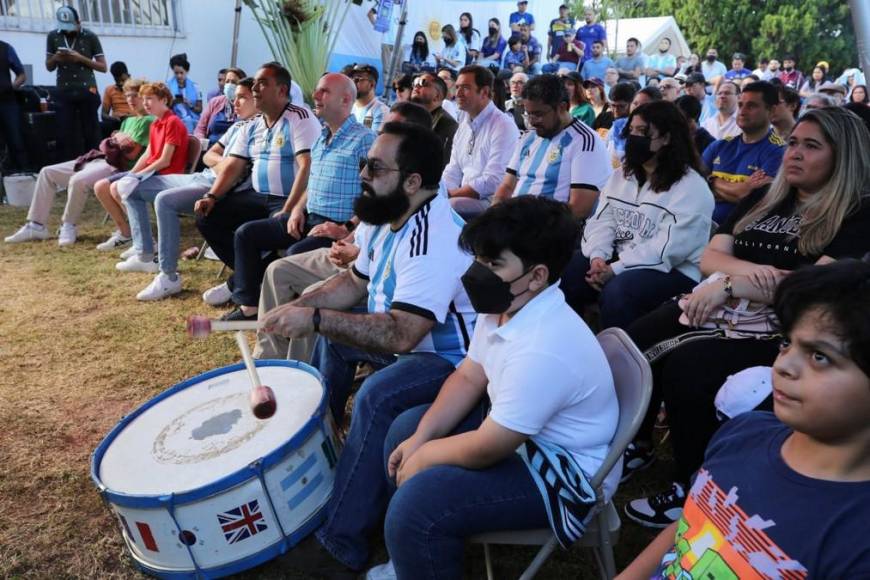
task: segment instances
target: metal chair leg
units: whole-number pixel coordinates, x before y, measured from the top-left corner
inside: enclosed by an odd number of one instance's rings
[[[520,577],[520,580],[531,580],[537,573],[558,545],[558,541],[554,535],[539,551],[532,562]]]
[[[487,580],[495,580],[492,564],[491,557],[490,548],[489,544],[484,543],[483,545],[484,549],[485,561],[487,576]]]

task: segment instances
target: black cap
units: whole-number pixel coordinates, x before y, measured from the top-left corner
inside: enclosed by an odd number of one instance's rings
[[[696,72],[688,75],[685,80],[685,85],[688,85],[700,83],[707,85],[710,84],[706,80],[704,75],[700,72]]]

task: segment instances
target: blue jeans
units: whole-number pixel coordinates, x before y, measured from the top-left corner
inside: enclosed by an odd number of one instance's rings
[[[286,249],[288,256],[330,246],[334,240],[326,237],[307,237],[308,232],[315,226],[331,220],[323,216],[313,213],[307,215],[301,240],[287,234],[287,225],[290,215],[285,213],[274,217],[250,221],[240,226],[236,231],[234,238],[235,261],[233,279],[233,302],[244,306],[258,306],[261,286],[267,266],[279,256],[273,251]]]
[[[369,537],[380,528],[390,493],[383,472],[383,454],[385,438],[394,419],[407,409],[433,401],[444,381],[455,369],[451,363],[434,353],[412,353],[396,357],[366,352],[334,342],[321,336],[317,340],[311,362],[322,373],[333,413],[339,424],[344,416],[344,406],[350,393],[356,361],[370,361],[380,369],[365,380],[356,395],[350,429],[337,465],[333,495],[327,507],[326,521],[317,532],[317,539],[337,560],[353,569],[361,570],[370,557]]]
[[[176,205],[183,213],[193,213],[193,204],[208,190],[210,183],[203,181],[203,185],[197,185],[197,175],[181,174],[169,174],[167,175],[155,175],[141,182],[131,194],[123,201],[128,211],[128,217],[133,238],[133,246],[142,256],[153,256],[154,250],[150,220],[147,203],[155,203],[156,212],[156,199],[162,191],[183,188],[184,194]],[[176,273],[177,258],[180,230],[176,212],[174,216],[175,221],[174,238],[171,225],[168,229],[166,243],[161,244],[161,260],[165,254],[174,254],[171,270],[164,269],[161,263],[161,271],[170,274]],[[160,216],[158,212],[158,228],[160,228]],[[164,218],[168,217],[164,210]],[[160,232],[162,237],[165,232]]]
[[[180,247],[180,214],[193,215],[195,202],[210,190],[211,180],[197,175],[191,184],[167,189],[159,192],[154,200],[154,205],[158,227],[158,258],[161,271],[167,274],[173,274],[177,272],[177,266]]]
[[[599,302],[600,312],[599,319],[601,328],[617,327],[625,329],[634,321],[655,309],[670,298],[690,291],[697,283],[677,270],[666,272],[648,269],[627,270],[614,277],[605,285],[600,293],[586,283],[585,276],[590,264],[588,259],[577,250],[564,271],[560,285],[570,306],[580,314],[584,306]]]
[[[387,512],[384,531],[387,548],[399,578],[450,579],[463,577],[463,559],[465,539],[474,534],[492,531],[548,528],[549,523],[543,499],[523,460],[516,453],[486,469],[475,470],[449,465],[439,465],[417,473],[397,489],[390,481],[390,489],[394,491]],[[403,441],[412,435],[429,404],[407,410],[392,423],[384,448],[384,468],[391,452]],[[476,429],[483,420],[482,409],[476,409],[457,426],[452,435]]]

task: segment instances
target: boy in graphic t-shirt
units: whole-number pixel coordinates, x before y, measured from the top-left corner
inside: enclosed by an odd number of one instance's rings
[[[870,509],[870,263],[844,259],[833,264],[802,269],[784,279],[777,291],[774,306],[785,337],[774,366],[773,393],[774,413],[749,412],[726,423],[711,441],[686,501],[681,519],[664,530],[618,578],[870,578],[870,541],[866,535]]]

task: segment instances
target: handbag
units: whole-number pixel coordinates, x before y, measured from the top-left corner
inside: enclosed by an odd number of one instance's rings
[[[771,306],[744,298],[729,298],[725,304],[713,310],[701,327],[708,329],[723,329],[727,332],[761,334],[775,334],[778,330],[778,321]],[[693,292],[704,286],[721,280],[726,277],[726,273],[716,272],[693,288]],[[685,310],[689,295],[685,295],[678,300],[679,307],[683,312],[679,318],[679,322],[686,326],[690,326]]]

